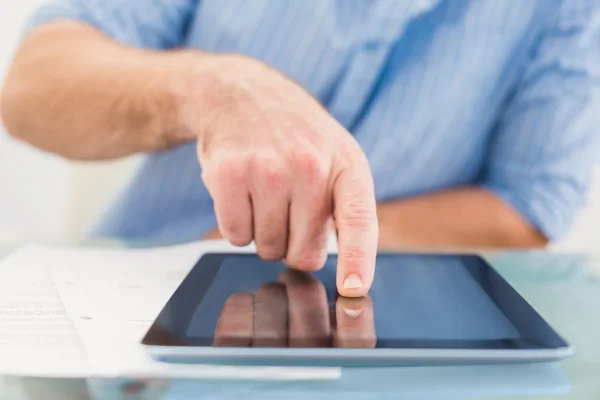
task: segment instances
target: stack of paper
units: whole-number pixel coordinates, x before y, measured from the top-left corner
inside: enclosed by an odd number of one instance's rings
[[[214,379],[320,380],[340,378],[340,368],[268,367],[252,367],[201,365],[180,365],[154,362],[139,342],[168,299],[202,254],[209,251],[253,251],[251,247],[238,249],[221,242],[200,242],[186,245],[149,249],[80,249],[33,246],[23,248],[0,264],[0,374],[35,376],[153,377],[204,377]]]

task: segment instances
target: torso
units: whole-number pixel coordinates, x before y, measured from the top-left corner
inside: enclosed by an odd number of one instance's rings
[[[528,50],[557,2],[500,0],[409,1],[405,0],[255,0],[251,2],[243,0],[202,0],[189,29],[187,47],[214,52],[235,52],[255,57],[282,71],[309,91],[355,136],[370,161],[378,200],[399,198],[455,186],[475,183],[485,166],[489,144],[494,138],[494,125],[518,80],[529,55]],[[149,156],[125,195],[119,199],[94,234],[122,237],[180,241],[197,239],[215,224],[210,197],[201,182],[194,144],[190,143],[177,149]]]

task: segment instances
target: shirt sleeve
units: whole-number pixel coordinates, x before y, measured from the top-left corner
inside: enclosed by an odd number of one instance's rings
[[[534,225],[551,241],[558,239],[567,231],[585,201],[592,182],[594,166],[599,159],[600,141],[600,7],[596,0],[582,1],[565,1],[556,18],[543,33],[532,52],[522,80],[503,113],[493,137],[490,158],[486,170],[484,186],[496,194]]]
[[[58,20],[76,20],[89,24],[120,43],[140,48],[167,49],[181,46],[185,40],[189,23],[200,0],[53,0],[38,8],[29,19],[25,29],[25,34],[41,25]]]

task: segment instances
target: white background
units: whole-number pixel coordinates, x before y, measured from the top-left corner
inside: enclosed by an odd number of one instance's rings
[[[0,126],[0,238],[19,238],[60,239],[80,236],[89,226],[117,189],[121,187],[138,161],[135,157],[117,162],[86,164],[68,162],[33,149],[8,137]],[[12,55],[17,45],[22,25],[28,14],[40,4],[43,0],[21,0],[17,1],[0,1],[0,83],[6,73]],[[587,208],[582,213],[571,233],[555,247],[567,250],[593,250],[595,242],[600,245],[600,168],[598,178]]]
[[[44,239],[60,239],[80,236],[89,226],[114,193],[125,181],[138,160],[134,158],[110,163],[71,163],[17,142],[5,134],[0,124],[0,238],[29,237]],[[0,1],[0,82],[4,80],[13,53],[17,46],[23,23],[31,12],[44,1],[41,0],[21,0],[17,1]]]

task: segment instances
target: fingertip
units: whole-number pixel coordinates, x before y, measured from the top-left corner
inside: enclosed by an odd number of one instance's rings
[[[363,280],[358,274],[350,274],[350,275],[346,277],[342,283],[342,288],[345,290],[359,289],[358,290],[362,289],[364,285]]]
[[[289,255],[285,258],[284,263],[289,267],[300,271],[311,272],[316,272],[322,269],[326,262],[328,254],[327,253],[326,248],[307,252],[303,254],[293,255]]]
[[[339,295],[344,297],[351,298],[357,298],[366,296],[368,292],[368,289],[363,287],[359,288],[348,289],[343,287],[338,286],[338,291]]]
[[[253,239],[251,235],[246,236],[234,235],[227,235],[223,234],[222,236],[226,238],[229,242],[232,245],[236,247],[243,247],[247,246],[251,243]]]
[[[361,272],[349,273],[342,265],[338,264],[337,275],[338,273],[337,284],[338,293],[342,296],[352,298],[359,297],[363,297],[367,295],[371,287],[374,275],[374,271],[371,269],[365,269]]]
[[[340,293],[346,297],[352,297],[363,296],[367,294],[371,286],[374,279],[376,258],[376,252],[372,252],[367,249],[354,250],[346,248],[344,252],[341,248],[337,258],[337,286]]]
[[[347,297],[356,297],[361,296],[361,293],[364,292],[364,286],[363,279],[357,274],[352,274],[346,277],[341,277],[341,284],[338,278],[338,291],[342,296]]]
[[[354,297],[365,296],[371,288],[375,273],[375,255],[372,262],[370,257],[354,257],[352,251],[347,251],[343,254],[338,254],[337,277],[337,285],[339,293],[346,297]]]

